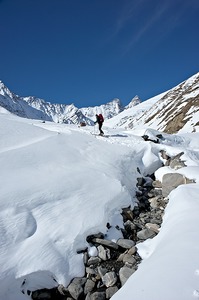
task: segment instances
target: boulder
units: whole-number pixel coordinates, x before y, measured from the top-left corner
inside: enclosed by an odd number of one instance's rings
[[[107,272],[103,277],[102,275],[102,280],[105,286],[108,287],[114,286],[117,281],[117,277],[115,273],[116,272]]]
[[[119,276],[122,287],[128,279],[135,271],[135,269],[127,267],[128,266],[125,266],[121,268],[119,272]]]
[[[78,300],[80,298],[81,294],[83,294],[84,291],[82,286],[79,284],[77,284],[73,282],[70,285],[69,283],[68,290],[69,292],[72,297],[76,300]]]
[[[89,294],[87,293],[92,292],[95,286],[95,282],[90,279],[87,279],[87,280],[84,287],[84,294]]]
[[[135,242],[131,240],[127,239],[123,239],[121,238],[117,240],[117,244],[121,247],[125,249],[129,249],[133,247],[134,245],[135,247]]]
[[[138,232],[137,235],[138,239],[142,240],[146,240],[146,239],[154,237],[155,235],[154,231],[151,230],[146,228],[147,229],[144,229]]]
[[[118,287],[116,286],[111,286],[113,287],[108,287],[106,290],[106,298],[109,299],[118,291]]]
[[[177,173],[166,173],[168,174],[164,174],[162,180],[162,191],[163,197],[167,197],[170,193],[173,190],[180,185],[185,184],[187,183],[186,177],[181,174]]]
[[[100,244],[104,246],[106,246],[113,249],[117,250],[119,246],[115,243],[109,240],[107,240],[99,238],[93,238],[92,241],[93,243]]]

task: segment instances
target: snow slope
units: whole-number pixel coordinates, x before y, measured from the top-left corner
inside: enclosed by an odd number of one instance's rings
[[[171,155],[184,151],[183,159],[187,162],[187,170],[182,170],[188,177],[196,179],[196,184],[178,187],[171,195],[169,204],[166,211],[161,231],[156,238],[139,245],[139,253],[143,257],[143,261],[138,270],[117,293],[113,296],[113,300],[117,299],[184,300],[199,298],[199,283],[198,279],[199,269],[198,261],[199,245],[198,227],[199,157],[199,133],[175,136],[165,135],[164,144],[145,143],[141,137],[143,129],[139,131],[105,128],[106,137],[93,136],[94,127],[79,128],[73,125],[57,124],[49,122],[43,123],[37,120],[29,120],[8,114],[5,110],[0,110],[0,161],[1,166],[0,181],[1,185],[0,196],[0,300],[17,300],[30,299],[27,295],[22,294],[20,290],[23,282],[25,289],[33,290],[44,287],[52,287],[60,283],[67,285],[74,276],[83,276],[83,270],[82,255],[76,253],[77,249],[88,245],[85,239],[87,235],[100,231],[109,234],[106,227],[106,223],[122,226],[121,208],[130,205],[134,206],[136,186],[136,178],[140,176],[137,171],[138,166],[143,175],[151,173],[161,167],[161,160],[159,154],[159,149],[164,149]],[[162,168],[157,173],[158,179],[169,170]],[[118,238],[118,230],[112,233],[112,238]]]

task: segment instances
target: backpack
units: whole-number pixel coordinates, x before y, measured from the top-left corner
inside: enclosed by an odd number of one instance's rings
[[[100,122],[104,122],[104,119],[102,114],[100,114],[98,115]]]

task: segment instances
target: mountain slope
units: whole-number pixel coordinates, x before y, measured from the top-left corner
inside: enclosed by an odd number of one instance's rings
[[[155,129],[169,133],[175,133],[181,131],[193,131],[198,130],[199,122],[199,72],[193,76],[178,85],[170,90],[164,93],[150,99],[142,103],[128,111],[128,115],[123,113],[117,116],[115,119],[111,120],[109,125],[117,127],[127,127],[133,129],[135,129],[141,126],[146,128],[150,127]]]

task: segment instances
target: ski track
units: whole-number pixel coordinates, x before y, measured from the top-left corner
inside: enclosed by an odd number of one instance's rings
[[[27,142],[22,143],[13,147],[7,147],[1,150],[0,149],[0,154],[10,151],[11,151],[27,147],[31,145],[35,144],[48,139],[52,137],[53,136],[48,136],[50,135],[43,137],[31,140]]]

